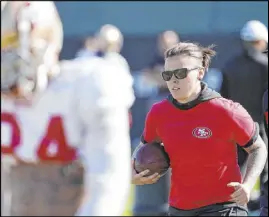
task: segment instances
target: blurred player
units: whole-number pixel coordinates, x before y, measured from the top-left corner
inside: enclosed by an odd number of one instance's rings
[[[96,37],[99,44],[99,48],[101,53],[103,53],[103,56],[110,61],[112,61],[124,67],[129,71],[129,66],[126,60],[120,53],[122,49],[124,40],[123,36],[121,32],[117,27],[110,24],[105,24],[107,25],[102,26],[98,32],[97,31]]]
[[[97,52],[97,55],[101,56],[112,64],[116,64],[117,66],[122,68],[122,70],[121,70],[116,73],[118,78],[123,79],[125,87],[122,88],[127,88],[133,85],[133,78],[131,74],[129,65],[127,61],[120,53],[122,49],[124,40],[123,34],[121,32],[116,26],[109,24],[105,24],[107,25],[103,25],[97,33],[96,36],[97,43],[99,44],[99,52]],[[132,119],[131,110],[129,113],[129,117],[130,125],[132,124]]]
[[[59,63],[58,57],[62,44],[62,25],[53,2],[5,2],[4,6],[1,1],[1,209],[1,214],[7,216],[21,215],[26,216],[70,216],[74,215],[83,216],[90,216],[121,215],[123,210],[129,189],[131,172],[129,164],[130,160],[130,145],[128,119],[128,110],[134,99],[131,86],[127,87],[123,80],[113,75],[122,69],[103,59],[97,57],[87,61],[81,60]]]

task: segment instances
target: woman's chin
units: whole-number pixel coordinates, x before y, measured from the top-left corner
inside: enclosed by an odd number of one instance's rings
[[[173,98],[180,103],[184,103],[188,102],[189,97],[183,96],[179,94],[172,94]]]

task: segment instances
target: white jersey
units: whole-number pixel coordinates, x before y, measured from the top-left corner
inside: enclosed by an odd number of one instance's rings
[[[126,71],[130,71],[129,65],[125,58],[120,54],[116,52],[107,52],[106,54],[105,52],[104,58],[109,61],[113,62],[114,64],[118,64],[120,66],[124,67]]]
[[[88,193],[85,199],[85,204],[78,210],[77,215],[101,216],[106,215],[121,215],[124,207],[128,192],[131,174],[130,161],[130,146],[128,112],[134,100],[132,86],[126,86],[125,81],[117,76],[120,68],[100,58],[93,58],[89,60],[82,60],[66,61],[61,64],[61,74],[51,82],[46,90],[34,99],[32,105],[16,104],[8,99],[1,98],[1,145],[2,155],[13,154],[22,161],[27,162],[50,161],[70,161],[81,159],[86,169],[86,189]],[[5,158],[1,158],[3,164]]]
[[[119,79],[123,79],[124,81],[125,88],[127,88],[133,85],[133,78],[131,74],[129,65],[125,58],[120,54],[116,52],[108,52],[104,55],[104,59],[112,64],[117,66],[121,68],[123,70],[120,70],[117,74],[117,75]]]

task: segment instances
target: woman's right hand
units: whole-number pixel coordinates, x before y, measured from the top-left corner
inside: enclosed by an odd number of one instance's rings
[[[157,173],[154,174],[150,176],[144,177],[144,176],[150,172],[149,170],[145,170],[139,173],[136,172],[134,168],[134,160],[132,160],[132,184],[139,185],[152,184],[157,182],[161,176]]]

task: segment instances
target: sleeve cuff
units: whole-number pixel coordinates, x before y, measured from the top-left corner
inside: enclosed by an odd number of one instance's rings
[[[143,134],[140,139],[140,141],[144,144],[148,143],[145,139]]]
[[[255,128],[254,133],[252,137],[246,144],[241,147],[246,148],[247,148],[254,144],[256,141],[259,135],[259,126],[257,122],[255,122]]]

